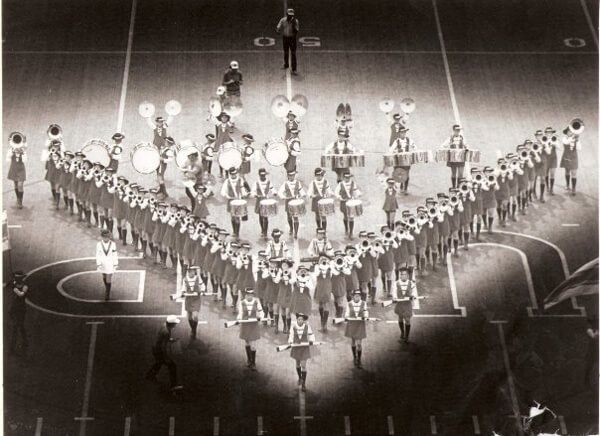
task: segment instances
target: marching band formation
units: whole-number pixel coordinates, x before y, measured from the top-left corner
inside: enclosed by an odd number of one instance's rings
[[[77,152],[66,151],[60,126],[51,124],[42,158],[46,163],[46,176],[57,211],[63,198],[65,210],[87,224],[102,229],[102,239],[97,246],[97,263],[103,274],[106,300],[110,298],[111,276],[117,267],[116,245],[112,240],[115,230],[122,245],[130,245],[144,257],[165,268],[179,265],[184,275],[179,292],[171,298],[183,299],[193,341],[196,337],[202,296],[211,296],[238,316],[225,327],[239,325],[249,368],[256,371],[257,342],[261,337],[259,323],[287,335],[287,345],[296,364],[299,385],[304,390],[311,347],[318,344],[308,319],[314,307],[318,307],[321,333],[327,333],[332,310],[332,324],[345,324],[345,336],[349,338],[355,366],[360,369],[367,322],[379,320],[370,316],[378,301],[384,308],[394,305],[403,342],[408,342],[413,309],[420,307],[416,279],[446,263],[448,252],[458,256],[460,244],[468,251],[471,234],[479,241],[482,224],[491,234],[495,217],[503,227],[508,219],[517,221],[517,212],[525,215],[532,200],[544,201],[545,188],[553,196],[560,141],[554,129],[537,130],[534,140],[527,140],[492,166],[465,170],[467,162],[479,162],[479,152],[468,147],[459,125],[454,125],[450,136],[435,153],[419,150],[408,136],[407,120],[415,102],[405,98],[400,105],[403,114],[390,114],[394,104],[390,99],[379,104],[392,123],[389,150],[384,156],[385,191],[383,208],[387,224],[375,232],[359,231],[355,241],[355,218],[362,215],[361,191],[350,170],[366,166],[364,153],[349,141],[353,125],[351,105],[339,104],[335,124],[337,139],[326,147],[308,187],[296,178],[301,147],[299,126],[309,102],[299,94],[290,101],[279,95],[272,101],[272,110],[285,124],[284,138],[268,140],[261,152],[269,165],[284,168],[287,179],[279,188],[272,183],[266,168],[258,168],[258,178],[252,185],[247,179],[257,158],[253,135],[240,133],[231,120],[241,113],[239,65],[233,61],[216,96],[210,99],[210,114],[215,123],[215,134],[206,134],[206,143],[199,146],[190,141],[175,142],[166,131],[182,107],[175,101],[168,102],[165,108],[168,118],[154,117],[154,105],[145,102],[138,108],[153,131],[153,141],[138,143],[131,152],[131,165],[142,174],[156,173],[158,188],[146,189],[117,174],[125,137],[116,132],[111,145],[100,139],[91,139]],[[428,198],[415,211],[401,210],[400,194],[408,193],[411,165],[432,159],[446,163],[451,170],[451,189]],[[307,211],[308,200],[318,231],[298,264],[280,229],[273,229],[269,236],[269,218],[278,214],[278,198],[284,202],[290,238],[297,239],[300,219]],[[572,195],[576,193],[578,158],[583,122],[575,118],[563,132],[561,167],[565,169],[566,185]],[[9,138],[9,179],[14,181],[18,207],[22,207],[27,145],[25,135],[15,131]],[[218,194],[226,199],[233,232],[209,221],[209,199],[213,197],[212,164],[216,159],[224,179]],[[192,207],[168,201],[163,174],[172,159],[185,176],[184,185]],[[248,221],[248,199],[255,198],[254,208],[265,244],[256,248],[240,239],[242,222]],[[342,212],[347,244],[336,251],[327,237],[328,217],[335,213],[336,199]],[[162,364],[167,363],[160,355],[149,376],[153,378]],[[335,186],[326,177],[326,167],[337,174]],[[380,278],[383,292],[378,292],[376,279]]]

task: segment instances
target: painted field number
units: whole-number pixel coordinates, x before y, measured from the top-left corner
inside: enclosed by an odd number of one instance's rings
[[[321,47],[321,42],[320,37],[308,36],[298,38],[299,45],[300,43],[304,47]],[[276,45],[276,41],[274,38],[266,36],[262,36],[254,39],[253,42],[254,46],[261,47],[270,47]]]
[[[576,37],[570,37],[572,38],[567,38],[563,41],[566,46],[572,48],[580,48],[586,46],[586,42],[584,39]]]

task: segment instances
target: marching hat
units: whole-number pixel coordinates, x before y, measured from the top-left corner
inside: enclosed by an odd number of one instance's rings
[[[167,315],[166,322],[169,324],[178,324],[180,323],[180,319],[175,315],[169,315],[168,317]]]
[[[403,217],[410,216],[411,212],[408,210],[403,210],[401,214],[402,216]]]
[[[249,243],[245,242],[241,244],[241,248],[248,249],[252,248],[251,247],[251,245]]]
[[[385,181],[389,184],[394,184],[397,182],[392,178],[391,177],[389,178]]]
[[[75,156],[75,154],[73,152],[69,151],[65,151],[64,154],[65,157],[71,157],[71,158]]]
[[[231,248],[235,248],[234,249],[240,248],[240,244],[238,244],[238,243],[234,241],[229,244],[230,249]]]
[[[317,227],[316,233],[320,235],[320,234],[325,235],[326,233],[325,229],[324,229],[320,227],[318,229]]]
[[[125,137],[122,133],[116,132],[112,137],[112,139],[116,141],[120,141],[124,139]]]
[[[460,124],[456,124],[454,125],[453,125],[452,129],[455,130],[462,130],[462,126]]]
[[[485,166],[483,169],[484,172],[493,172],[494,170],[493,168],[489,166]]]
[[[341,250],[335,250],[334,255],[335,256],[344,256],[344,252]]]
[[[438,199],[443,198],[447,198],[447,194],[445,193],[437,193],[437,197]]]
[[[274,236],[278,236],[282,235],[282,233],[280,229],[276,228],[272,230],[271,235]]]
[[[527,146],[525,145],[529,144],[533,144],[533,141],[529,139],[527,139],[525,140],[523,145]]]
[[[101,236],[104,237],[109,237],[111,236],[111,232],[107,229],[103,229],[101,232]]]
[[[120,181],[127,181],[127,180],[124,176],[120,175],[121,176],[117,176],[117,180]]]
[[[266,257],[267,254],[265,250],[259,250],[257,253],[258,256],[261,257]]]
[[[141,194],[148,193],[148,190],[144,188],[139,188],[138,190],[139,191],[137,192]]]
[[[367,231],[361,230],[358,235],[360,237],[367,237],[368,235]]]
[[[85,157],[85,154],[80,151],[76,151],[78,152],[75,152],[75,156],[80,157]]]
[[[209,228],[215,230],[219,228],[217,226],[216,223],[210,223],[208,226]]]
[[[536,136],[543,135],[544,132],[541,130],[536,130],[535,134],[534,135]]]
[[[163,208],[167,207],[167,204],[164,202],[160,202],[159,201],[158,206]]]
[[[417,208],[417,212],[426,212],[427,210],[425,206],[418,206]]]
[[[306,314],[302,313],[298,312],[300,313],[296,313],[296,319],[301,318],[306,321],[308,318],[308,316]]]
[[[247,294],[254,294],[254,289],[250,287],[248,287],[244,289],[244,293]]]
[[[295,170],[289,170],[291,171],[287,171],[287,175],[289,176],[290,175],[296,175],[297,173],[297,171]]]
[[[109,172],[115,172],[115,169],[111,167],[106,167],[104,170],[105,174],[107,172],[111,173]]]
[[[265,168],[261,168],[258,170],[258,174],[260,175],[264,175],[268,174],[267,170]]]
[[[230,67],[233,69],[238,69],[239,67],[239,66],[238,62],[234,60],[230,62]]]
[[[254,142],[255,141],[253,136],[250,134],[244,134],[243,136],[242,134],[242,139],[244,139],[250,142]]]
[[[325,172],[322,168],[318,167],[314,169],[314,175],[324,175],[325,173]]]
[[[296,117],[296,115],[293,111],[289,110],[287,114],[287,116],[291,115],[295,117]]]
[[[231,167],[228,171],[229,174],[232,175],[236,175],[238,174],[238,170],[234,167]]]
[[[103,166],[100,162],[94,162],[93,165],[94,166],[102,168],[104,168],[104,164]]]
[[[349,133],[347,129],[345,128],[338,128],[337,133],[337,134],[345,137],[349,137]]]
[[[351,175],[350,171],[345,171],[343,175],[344,177],[348,177],[348,178],[352,177],[352,173]]]
[[[404,266],[402,267],[400,267],[399,270],[401,272],[409,272],[409,268]]]
[[[184,205],[183,206],[179,206],[179,210],[185,211],[187,212],[191,212],[191,211],[188,206]],[[141,188],[139,191],[140,192],[142,192]]]
[[[399,113],[395,113],[394,115],[393,113],[393,119],[395,120],[399,120],[401,119],[401,115]]]
[[[163,117],[162,116],[158,116],[155,118],[155,122],[163,122],[165,121]]]
[[[376,233],[374,232],[368,232],[366,236],[369,238],[374,238],[376,237]]]
[[[148,191],[148,193],[155,195],[159,193],[159,190],[156,188],[150,188]]]
[[[195,271],[200,269],[199,266],[190,266],[189,268],[188,266],[188,271]]]
[[[434,203],[437,201],[432,197],[427,197],[425,201],[427,203],[435,202]]]
[[[287,9],[287,14],[291,16],[294,16],[295,14],[294,9],[290,8]]]
[[[290,133],[295,134],[300,133],[300,130],[297,128],[292,128],[291,130],[290,128]]]
[[[347,245],[345,248],[345,250],[346,252],[351,251],[356,251],[356,247],[355,247],[351,245]]]
[[[229,234],[230,233],[226,231],[228,230],[223,229],[219,229],[218,232],[219,235],[228,236]]]
[[[470,171],[472,175],[473,174],[481,171],[480,170],[480,169],[476,167],[472,167]]]
[[[223,121],[223,117],[227,117],[229,119],[231,118],[230,115],[225,112],[221,112],[216,118],[220,121]]]
[[[398,131],[401,132],[407,132],[409,129],[404,126],[401,126]]]
[[[358,289],[355,290],[351,293],[354,295],[361,295],[362,297],[362,292]]]
[[[169,136],[165,138],[165,142],[172,145],[176,143],[175,142],[173,138]]]
[[[216,138],[214,134],[210,133],[205,135],[205,138],[210,141],[214,141]]]
[[[546,133],[554,133],[557,131],[551,127],[546,127],[544,131]]]
[[[458,188],[457,188],[451,187],[453,188],[449,188],[449,192],[452,193],[457,193],[459,192]]]

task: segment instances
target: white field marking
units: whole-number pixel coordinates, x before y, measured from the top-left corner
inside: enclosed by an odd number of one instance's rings
[[[351,428],[350,417],[348,416],[344,416],[344,422],[345,436],[347,436],[351,435]]]
[[[168,431],[169,436],[174,436],[175,434],[175,417],[171,416],[169,419],[169,433]]]
[[[528,238],[540,242],[549,246],[554,249],[557,253],[560,259],[565,279],[569,278],[570,274],[568,265],[566,257],[563,251],[555,244],[545,239],[538,237],[517,232],[504,231],[500,230],[496,230],[495,233],[506,234]],[[587,317],[585,307],[579,306],[576,297],[571,297],[571,304],[573,309],[579,311],[581,317]]]
[[[36,436],[41,436],[42,432],[43,423],[43,419],[42,417],[38,417],[36,420],[35,435]]]
[[[392,416],[388,416],[387,418],[388,430],[388,435],[392,436],[395,434],[394,429],[394,421]]]
[[[520,420],[519,408],[514,381],[511,369],[503,327],[503,324],[507,323],[507,321],[498,321],[490,321],[490,323],[495,324],[497,327],[503,353],[503,357],[505,368],[507,375],[508,386],[512,405],[513,415],[517,421],[518,434],[523,436],[523,432]]]
[[[475,435],[481,435],[481,432],[479,423],[477,415],[472,415],[473,429]]]
[[[176,285],[175,294],[177,294],[183,281],[182,272],[179,261],[177,261],[176,270]],[[181,312],[180,316],[185,317],[186,313],[185,312],[185,308],[184,299],[177,299],[179,300],[177,301],[182,303],[181,308]]]
[[[578,227],[581,225],[577,223],[562,223],[561,226],[564,227]]]
[[[564,435],[568,435],[568,433],[566,423],[564,417],[565,416],[559,415],[558,417],[560,428],[561,434]]]
[[[130,20],[127,45],[121,91],[118,111],[117,132],[121,132],[122,130],[126,97],[131,58],[132,47],[134,31],[136,11],[137,7],[137,0],[133,0],[131,9]]]
[[[220,424],[219,417],[214,417],[213,420],[213,436],[219,436]]]
[[[81,416],[75,419],[80,421],[80,425],[79,436],[85,436],[86,430],[86,423],[90,418],[88,417],[90,396],[91,390],[94,361],[95,351],[97,336],[98,325],[103,324],[103,322],[88,322],[91,326],[90,343],[88,353],[87,366],[83,400]]]
[[[12,229],[21,229],[22,227],[22,225],[21,225],[15,224],[17,225],[8,225],[7,228]]]
[[[597,55],[598,51],[475,51],[453,50],[446,50],[446,53],[452,55],[496,55],[500,56],[515,55],[521,55],[525,56],[534,55]],[[265,53],[280,54],[280,50],[270,49],[248,49],[246,50],[131,50],[131,54],[146,54],[150,55],[163,54],[242,54]],[[3,54],[12,55],[115,55],[122,56],[128,52],[121,50],[97,51],[91,50],[87,51],[33,50],[15,50],[13,51],[3,51]],[[438,55],[443,52],[439,50],[356,50],[350,49],[346,50],[325,49],[312,51],[311,54],[410,54]]]
[[[434,15],[436,23],[438,37],[440,45],[444,66],[446,76],[450,95],[451,102],[453,110],[454,117],[457,124],[461,124],[460,120],[460,116],[457,104],[451,75],[445,45],[441,24],[438,11],[437,6],[436,0],[432,0]]]
[[[447,265],[449,281],[452,299],[453,305],[454,310],[460,310],[461,314],[459,315],[462,317],[467,317],[467,311],[465,306],[459,306],[455,279],[452,262],[452,254],[448,253]]]
[[[261,416],[257,416],[257,434],[258,436],[262,436],[264,434],[263,429],[263,417]]]
[[[143,302],[146,270],[118,270],[114,273],[139,273],[139,279],[138,290],[136,299],[113,299],[108,301],[108,303],[134,303]],[[100,271],[84,271],[71,274],[65,277],[58,282],[57,287],[58,292],[65,297],[76,301],[88,303],[107,303],[106,300],[85,299],[76,297],[71,295],[64,290],[63,283],[76,276],[87,274],[101,274]]]
[[[430,420],[431,434],[433,435],[437,435],[437,425],[435,416],[429,416]]]
[[[300,436],[307,436],[307,431],[306,420],[313,419],[313,416],[305,416],[306,408],[306,403],[305,394],[299,387],[299,416],[294,416],[294,419],[300,420]]]
[[[126,417],[125,421],[124,432],[124,436],[128,436],[130,435],[131,425],[131,417]]]
[[[594,24],[589,11],[585,0],[580,0],[580,3],[591,33],[597,48],[599,47],[599,43],[598,38]]]
[[[286,92],[288,100],[291,101],[292,97],[292,84],[290,67],[286,69]]]

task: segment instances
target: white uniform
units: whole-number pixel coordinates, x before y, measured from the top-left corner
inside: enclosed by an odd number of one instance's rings
[[[118,256],[115,241],[110,241],[106,243],[102,241],[98,241],[96,248],[96,262],[98,267],[98,271],[104,274],[113,274],[118,266]]]

